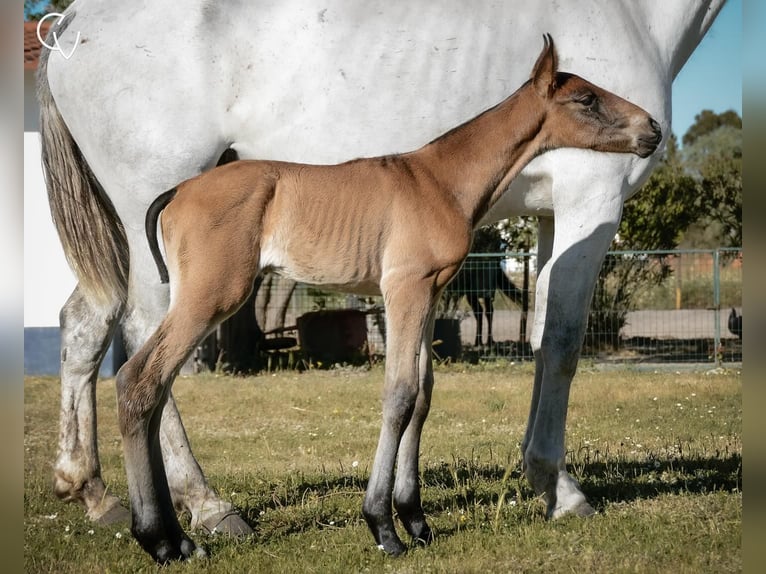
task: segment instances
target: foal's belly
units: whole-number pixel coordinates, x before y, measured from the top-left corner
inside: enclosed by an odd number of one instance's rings
[[[305,251],[299,251],[293,255],[268,240],[261,249],[260,266],[261,271],[270,271],[299,282],[324,288],[330,290],[365,295],[381,295],[380,284],[381,276],[380,267],[377,262],[367,262],[363,259],[347,257],[337,251],[320,254],[312,253],[312,248],[307,245]]]

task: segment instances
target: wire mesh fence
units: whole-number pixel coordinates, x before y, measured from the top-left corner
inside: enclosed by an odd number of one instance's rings
[[[742,249],[717,249],[713,250],[621,251],[607,254],[596,284],[581,356],[608,362],[700,362],[717,364],[742,361]],[[537,258],[535,253],[471,254],[438,303],[433,351],[438,359],[471,361],[496,359],[532,360],[530,341],[534,319]],[[265,279],[254,294],[255,318],[263,335],[259,348],[270,355],[266,367],[365,361],[385,356],[385,315],[381,297],[365,297],[322,290],[271,275]]]

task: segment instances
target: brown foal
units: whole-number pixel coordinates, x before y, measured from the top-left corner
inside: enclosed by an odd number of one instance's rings
[[[162,280],[170,282],[171,305],[157,330],[117,374],[118,403],[135,538],[159,563],[200,553],[179,525],[170,497],[158,439],[161,413],[176,374],[193,349],[217,324],[236,311],[250,295],[257,274],[268,269],[301,282],[384,297],[388,333],[382,428],[363,505],[364,516],[380,549],[395,556],[407,550],[394,529],[392,504],[411,538],[426,543],[433,538],[421,505],[418,470],[420,436],[429,408],[433,383],[431,352],[435,303],[468,254],[474,227],[528,162],[545,151],[565,147],[650,156],[661,140],[659,125],[644,110],[574,75],[557,71],[557,57],[549,35],[528,82],[504,101],[413,152],[351,161],[337,165],[310,165],[269,161],[238,161],[214,169],[189,180],[159,197],[147,212],[146,229]],[[164,258],[158,244],[158,226],[161,230]]]

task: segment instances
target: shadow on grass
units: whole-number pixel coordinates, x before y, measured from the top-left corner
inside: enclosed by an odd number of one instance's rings
[[[570,471],[580,482],[584,493],[596,510],[602,511],[612,503],[656,498],[664,495],[703,494],[718,491],[733,492],[742,489],[742,457],[738,452],[714,457],[695,456],[662,460],[627,461],[609,460],[570,466]],[[244,518],[263,539],[299,533],[311,529],[356,527],[362,525],[361,503],[368,480],[355,476],[337,476],[296,474],[280,482],[261,483],[260,489],[250,494],[242,510]],[[536,497],[523,476],[519,465],[506,474],[506,469],[496,464],[484,464],[463,460],[426,466],[421,475],[424,510],[428,516],[463,509],[479,509],[488,515],[493,515],[501,496],[531,501]],[[458,529],[441,528],[439,536],[449,536]],[[248,483],[236,485],[243,491],[248,491]]]
[[[585,466],[579,479],[584,493],[597,510],[602,509],[610,503],[618,501],[631,501],[641,499],[649,499],[668,494],[704,494],[720,491],[730,492],[742,490],[742,458],[740,453],[732,453],[726,456],[712,458],[698,457],[690,457],[681,459],[620,462],[603,462],[591,463]]]

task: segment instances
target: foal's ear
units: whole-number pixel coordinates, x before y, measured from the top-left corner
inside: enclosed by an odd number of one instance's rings
[[[546,98],[550,96],[556,88],[555,80],[558,64],[558,60],[553,40],[550,34],[544,34],[544,47],[536,62],[532,72],[532,82],[537,92],[541,97]]]

